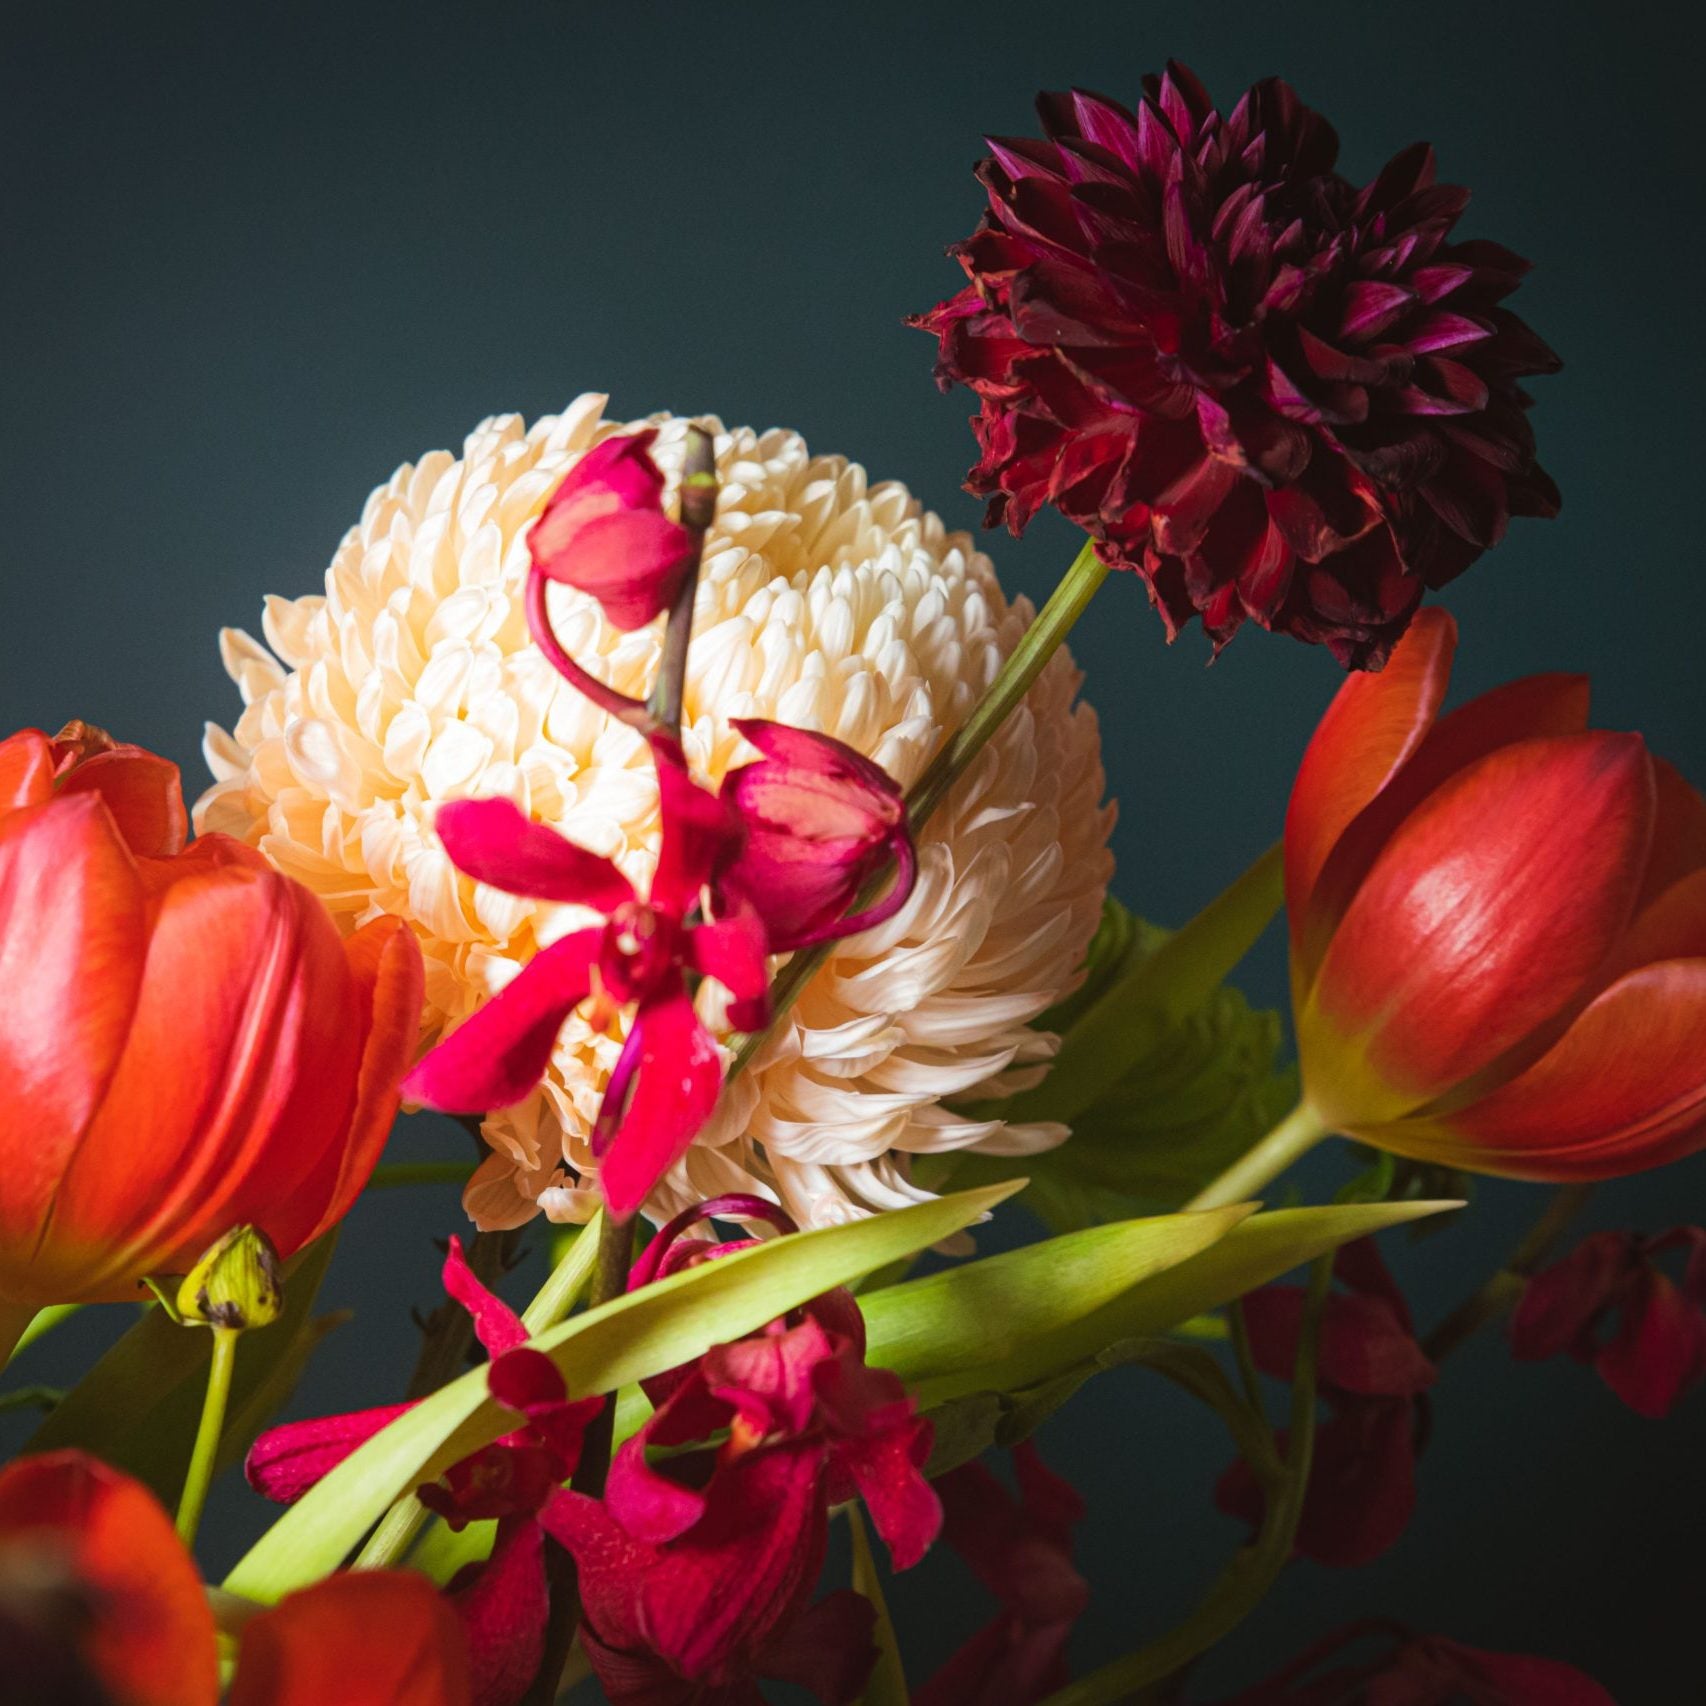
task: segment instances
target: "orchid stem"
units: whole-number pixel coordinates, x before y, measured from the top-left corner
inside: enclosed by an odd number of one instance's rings
[[[1428,1359],[1436,1363],[1484,1327],[1514,1308],[1533,1273],[1548,1259],[1585,1206],[1591,1194],[1592,1186],[1581,1184],[1563,1187],[1554,1194],[1547,1208],[1499,1270],[1439,1323],[1422,1344]]]
[[[178,1509],[175,1528],[187,1548],[194,1543],[214,1470],[227,1408],[241,1328],[213,1327],[213,1346],[202,1413]]]
[[[1320,1320],[1331,1281],[1332,1257],[1324,1256],[1313,1264],[1293,1377],[1289,1427],[1289,1447],[1284,1472],[1276,1484],[1267,1487],[1262,1528],[1253,1545],[1239,1552],[1192,1616],[1167,1635],[1046,1697],[1040,1706],[1112,1706],[1175,1674],[1230,1633],[1264,1597],[1292,1555],[1313,1461]]]
[[[718,492],[713,437],[705,428],[696,423],[689,425],[679,498],[680,520],[692,538],[693,548],[667,619],[663,653],[654,687],[646,708],[658,731],[678,738],[682,712],[686,667],[705,535],[714,516]]]
[[[963,725],[943,742],[922,775],[906,793],[909,825],[915,838],[952,787],[1031,688],[1110,571],[1088,538],[1049,598]],[[825,943],[794,953],[771,981],[772,1025],[785,1014],[829,952],[831,944]],[[769,1030],[736,1035],[728,1040],[734,1052],[727,1074],[731,1079],[747,1064],[769,1034]],[[892,870],[892,860],[874,878],[855,905],[865,906],[880,893]]]
[[[1303,1100],[1260,1141],[1183,1206],[1187,1210],[1205,1210],[1253,1200],[1266,1186],[1331,1133],[1307,1101]]]

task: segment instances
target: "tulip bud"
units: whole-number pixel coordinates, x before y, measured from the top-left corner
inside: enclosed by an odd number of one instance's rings
[[[558,485],[528,535],[534,571],[596,597],[609,621],[625,632],[640,628],[671,606],[696,546],[690,530],[666,515],[662,507],[663,475],[649,454],[655,430],[607,438],[584,454]],[[684,505],[697,525],[701,493],[683,493]]]
[[[282,1277],[277,1253],[265,1234],[252,1226],[240,1226],[230,1231],[209,1248],[179,1287],[176,1302],[178,1313],[186,1323],[201,1323],[217,1328],[241,1331],[270,1324],[279,1317],[283,1304]]]
[[[896,782],[881,768],[838,740],[802,729],[756,719],[736,720],[735,727],[763,756],[728,773],[721,792],[740,816],[746,835],[738,857],[723,875],[723,886],[749,903],[762,917],[772,952],[786,952],[869,928],[892,915],[909,896],[916,871],[904,800]],[[882,900],[851,917],[847,914],[862,889],[892,855],[900,870]]]

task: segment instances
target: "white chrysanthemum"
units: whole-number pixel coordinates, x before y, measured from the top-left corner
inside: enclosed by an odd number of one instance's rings
[[[247,706],[231,734],[210,726],[205,747],[216,781],[197,806],[197,827],[237,834],[317,892],[348,929],[383,911],[410,920],[427,960],[426,1039],[463,1019],[544,944],[589,921],[584,910],[513,898],[458,875],[432,832],[435,807],[453,798],[502,794],[647,883],[659,839],[654,773],[642,741],[563,684],[530,642],[523,608],[528,526],[576,457],[618,427],[602,420],[603,397],[588,396],[528,429],[513,415],[483,422],[459,459],[436,451],[374,492],[325,575],[325,596],[266,600],[263,646],[236,630],[221,636],[225,660]],[[1062,654],[927,826],[915,895],[883,926],[837,947],[648,1207],[657,1215],[720,1191],[761,1189],[811,1225],[915,1199],[907,1157],[932,1151],[1030,1152],[1061,1140],[1062,1128],[971,1122],[950,1106],[1034,1082],[1055,1044],[1029,1022],[1074,986],[1111,871],[1097,725]],[[752,751],[729,729],[732,718],[759,715],[839,736],[908,783],[968,711],[1028,622],[1028,606],[1007,607],[987,560],[894,482],[870,487],[860,466],[810,453],[796,433],[717,430],[721,500],[705,553],[685,697],[684,747],[697,774],[712,785]],[[573,1017],[538,1095],[485,1121],[493,1152],[468,1190],[468,1210],[486,1226],[518,1224],[542,1208],[556,1220],[584,1219],[593,1198],[587,1134],[623,1039]],[[623,636],[587,596],[554,586],[552,616],[569,651],[623,690],[643,695],[657,661],[662,626]],[[661,416],[655,457],[674,482],[687,423]]]

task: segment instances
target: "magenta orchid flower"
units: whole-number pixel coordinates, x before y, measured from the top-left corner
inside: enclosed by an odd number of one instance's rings
[[[1416,1502],[1415,1462],[1424,1395],[1437,1373],[1415,1338],[1407,1303],[1369,1238],[1341,1247],[1333,1271],[1345,1289],[1328,1297],[1320,1326],[1318,1385],[1333,1414],[1316,1433],[1312,1470],[1296,1541],[1297,1552],[1327,1566],[1350,1567],[1371,1561],[1395,1543],[1408,1523]],[[1304,1316],[1304,1290],[1297,1286],[1269,1286],[1242,1300],[1255,1360],[1264,1374],[1290,1381]],[[1241,1459],[1224,1474],[1215,1492],[1220,1509],[1259,1525],[1265,1498],[1254,1472]],[[1283,1451],[1287,1436],[1282,1429],[1276,1437]]]
[[[932,1436],[895,1375],[865,1365],[863,1319],[851,1294],[838,1288],[734,1344],[714,1346],[694,1363],[645,1383],[655,1412],[614,1458],[603,1503],[571,1491],[555,1495],[538,1519],[576,1558],[583,1605],[582,1639],[611,1699],[619,1703],[758,1702],[757,1675],[785,1678],[813,1690],[829,1706],[855,1698],[872,1661],[870,1610],[857,1595],[837,1594],[807,1605],[823,1561],[829,1507],[861,1494],[898,1570],[918,1562],[941,1527],[941,1506],[921,1470]],[[712,1217],[766,1220],[790,1232],[788,1217],[761,1199],[740,1196],[697,1205],[664,1227],[633,1272],[631,1288],[751,1243],[710,1244],[681,1234]]]
[[[1638,1414],[1655,1420],[1668,1414],[1685,1391],[1706,1377],[1706,1229],[1686,1225],[1649,1237],[1634,1232],[1610,1231],[1588,1237],[1566,1258],[1531,1278],[1510,1323],[1511,1352],[1519,1360],[1539,1360],[1566,1352],[1595,1369],[1615,1394]],[[1680,1285],[1658,1266],[1658,1257],[1676,1251],[1686,1262]]]
[[[945,1511],[943,1537],[997,1599],[1001,1608],[993,1620],[958,1649],[913,1697],[916,1706],[1031,1706],[1069,1684],[1066,1644],[1089,1599],[1089,1585],[1072,1565],[1072,1533],[1087,1511],[1077,1491],[1044,1464],[1029,1439],[1012,1452],[1018,1499],[981,1463],[973,1461],[956,1468],[936,1483]]]
[[[689,530],[663,512],[664,477],[649,454],[657,432],[649,430],[607,438],[585,453],[559,483],[527,536],[535,571],[596,597],[611,624],[627,632],[642,627],[671,606],[696,546]]]
[[[544,1076],[559,1030],[574,1009],[591,995],[636,1006],[626,1042],[613,1070],[591,1139],[609,1212],[623,1219],[636,1211],[713,1113],[723,1080],[720,1049],[695,1013],[688,977],[713,977],[736,998],[730,1017],[743,1029],[763,1023],[767,1015],[766,939],[757,914],[737,906],[713,921],[695,916],[712,882],[739,846],[740,828],[725,804],[692,783],[680,761],[658,750],[663,842],[648,899],[642,900],[614,864],[529,819],[505,798],[454,802],[438,811],[437,830],[455,865],[469,876],[510,893],[602,910],[606,924],[571,933],[540,951],[515,979],[424,1057],[403,1082],[404,1096],[449,1113],[480,1113],[522,1102]]]
[[[773,952],[790,951],[871,928],[893,915],[910,896],[916,877],[916,859],[901,788],[885,770],[844,743],[829,736],[760,719],[737,719],[733,726],[762,756],[728,772],[720,794],[737,811],[746,832],[741,848],[721,880],[727,889],[745,897],[762,917]],[[861,890],[891,857],[897,872],[886,893],[866,909],[848,916]]]
[[[547,1357],[527,1346],[528,1331],[517,1316],[478,1280],[452,1236],[443,1272],[444,1289],[472,1316],[476,1336],[491,1358],[486,1376],[492,1396],[520,1418],[515,1430],[451,1467],[440,1482],[418,1488],[420,1501],[458,1530],[473,1520],[496,1519],[497,1533],[490,1559],[467,1567],[450,1583],[449,1594],[466,1636],[473,1682],[473,1706],[511,1706],[523,1696],[541,1662],[548,1609],[548,1592],[538,1511],[577,1467],[584,1430],[603,1406],[601,1396],[571,1401],[563,1377]],[[257,1491],[278,1502],[293,1502],[412,1404],[405,1403],[288,1424],[261,1434],[249,1453],[244,1472]]]

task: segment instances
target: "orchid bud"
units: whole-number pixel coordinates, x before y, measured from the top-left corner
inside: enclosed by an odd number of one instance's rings
[[[722,886],[751,905],[763,919],[772,952],[786,952],[867,929],[891,916],[909,897],[917,871],[904,801],[898,784],[883,769],[838,740],[806,730],[757,719],[743,719],[733,725],[763,756],[727,774],[721,796],[732,804],[746,831],[740,854],[722,876]],[[895,880],[877,903],[849,917],[859,893],[892,856],[899,869]]]
[[[691,531],[665,514],[662,505],[664,478],[648,451],[657,434],[648,430],[606,439],[584,454],[557,486],[528,536],[534,571],[596,597],[610,623],[625,631],[641,628],[671,606],[696,548]],[[697,492],[686,498],[696,517],[701,500]]]
[[[208,1249],[180,1286],[175,1303],[179,1314],[186,1323],[201,1323],[220,1329],[244,1330],[265,1326],[277,1319],[283,1307],[282,1277],[277,1252],[265,1234],[251,1225],[233,1228]]]

